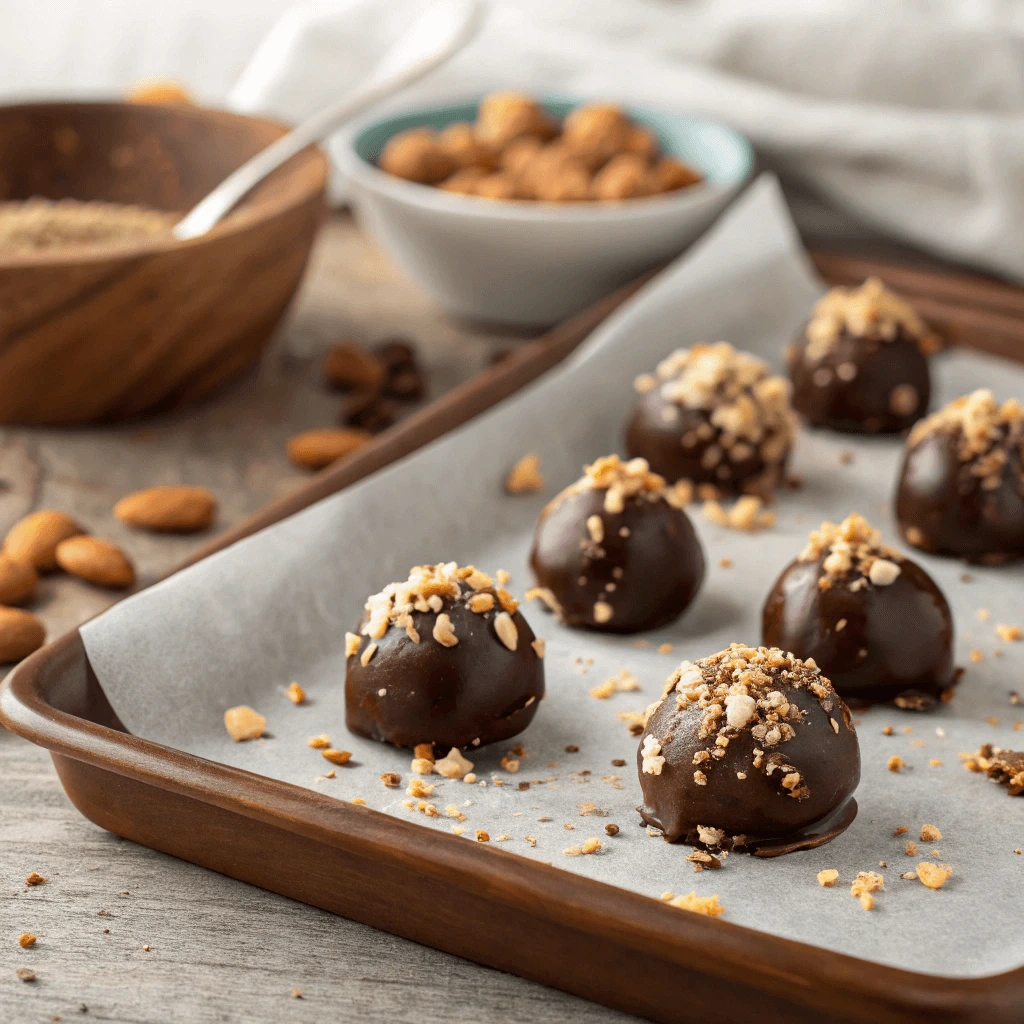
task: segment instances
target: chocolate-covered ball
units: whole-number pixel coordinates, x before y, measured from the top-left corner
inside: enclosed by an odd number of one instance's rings
[[[908,439],[896,497],[896,512],[900,530],[907,542],[924,551],[984,564],[998,564],[1024,556],[1024,405],[1012,399],[1000,404],[988,390],[979,390],[957,399],[915,426]]]
[[[352,732],[400,747],[412,748],[421,743],[433,743],[440,749],[475,747],[507,739],[527,728],[544,693],[543,646],[517,608],[517,601],[474,566],[460,568],[454,563],[415,567],[406,582],[390,584],[367,601],[357,632],[346,634],[346,724]]]
[[[526,597],[540,597],[565,625],[625,634],[656,628],[676,619],[690,603],[704,578],[704,558],[695,531],[683,507],[689,496],[689,488],[668,487],[664,478],[650,472],[643,458],[624,463],[614,455],[600,459],[586,468],[584,476],[553,499],[543,510],[537,523],[530,559],[538,584]]]
[[[701,499],[750,494],[766,498],[781,481],[795,435],[796,419],[789,402],[789,382],[772,375],[768,365],[750,354],[736,351],[731,345],[723,342],[677,350],[659,364],[654,374],[641,374],[633,384],[639,396],[627,426],[626,443],[629,456],[646,458],[652,470],[672,481],[689,480]]]
[[[810,425],[857,433],[892,433],[906,430],[927,411],[931,390],[927,353],[935,348],[935,339],[911,305],[883,287],[880,280],[872,278],[856,289],[834,288],[817,303],[802,336],[787,351],[787,362],[793,387],[793,407]]]
[[[850,703],[896,702],[898,706],[919,711],[932,706],[958,679],[953,660],[953,625],[948,602],[931,577],[919,565],[882,544],[880,535],[861,515],[851,514],[839,525],[827,522],[811,534],[806,548],[782,573],[767,597],[762,614],[762,641],[804,659],[812,658],[830,678],[836,690]]]
[[[813,661],[802,661],[778,649],[734,644],[727,649],[697,662],[683,662],[667,681],[663,698],[650,708],[638,752],[638,771],[644,802],[639,811],[646,822],[662,831],[666,839],[711,847],[756,849],[763,844],[789,842],[778,852],[813,845],[832,837],[852,820],[857,806],[850,800],[860,778],[859,746],[846,705]]]

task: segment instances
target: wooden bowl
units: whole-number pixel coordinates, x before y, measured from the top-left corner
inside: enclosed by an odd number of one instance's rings
[[[298,155],[255,189],[225,221],[207,235],[190,241],[154,240],[101,249],[71,248],[22,255],[0,251],[0,424],[73,425],[125,419],[194,402],[239,373],[259,356],[299,285],[322,214],[328,163],[321,151],[312,148]],[[38,196],[139,204],[170,211],[187,211],[226,175],[286,131],[271,121],[189,106],[151,106],[120,103],[47,103],[0,107],[0,201]]]

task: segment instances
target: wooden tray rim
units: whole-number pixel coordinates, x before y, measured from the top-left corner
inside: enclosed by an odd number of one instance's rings
[[[676,910],[653,898],[407,821],[298,786],[191,755],[61,710],[46,698],[46,679],[75,662],[88,662],[80,632],[76,629],[27,658],[0,684],[0,724],[52,752],[270,824],[339,849],[371,855],[459,885],[498,904],[529,907],[541,918],[561,919],[586,907],[587,931],[675,965],[685,974],[699,964],[700,972],[728,980],[742,973],[746,982],[765,993],[781,992],[811,1008],[826,1010],[836,989],[860,1004],[864,1021],[872,1020],[874,1012],[953,1021],[1000,1021],[1012,1007],[1024,1007],[1024,967],[981,977],[959,978],[894,968],[734,924]],[[301,487],[210,541],[179,567],[178,571],[332,494],[421,447],[511,395],[561,361],[586,335],[649,279],[650,274],[605,299],[408,418],[341,465],[326,469]],[[786,968],[799,963],[799,974]]]

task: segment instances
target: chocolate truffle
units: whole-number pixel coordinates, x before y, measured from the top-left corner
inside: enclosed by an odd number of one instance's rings
[[[535,532],[530,561],[539,585],[527,593],[527,599],[538,597],[568,626],[622,633],[654,629],[676,619],[692,601],[704,576],[704,559],[698,539],[683,507],[691,495],[688,485],[669,487],[662,476],[651,473],[644,458],[624,463],[614,454],[587,466],[583,477],[560,493],[542,510]]]
[[[999,405],[988,390],[979,390],[957,399],[916,425],[908,439],[896,497],[896,510],[900,531],[907,542],[924,551],[985,564],[997,564],[1024,556],[1024,405],[1012,399]]]
[[[410,749],[421,743],[433,743],[440,749],[475,747],[507,739],[528,727],[544,694],[543,641],[537,639],[510,594],[473,566],[461,568],[454,563],[413,567],[406,582],[390,584],[368,599],[357,632],[346,634],[346,724],[356,734]]]
[[[936,341],[913,307],[884,287],[878,278],[870,278],[856,289],[834,288],[815,305],[802,337],[787,350],[787,361],[793,386],[793,406],[810,425],[857,433],[896,433],[908,428],[927,411],[930,394],[930,378],[926,353],[935,349]]]
[[[750,354],[736,351],[731,345],[721,342],[675,351],[658,365],[654,374],[642,374],[633,382],[639,397],[627,427],[626,440],[629,456],[646,458],[652,469],[671,481],[688,480],[694,483],[698,497],[710,499],[749,493],[766,499],[780,482],[795,435],[796,418],[789,405],[789,385],[782,377],[772,376],[768,365]]]
[[[637,756],[643,804],[639,811],[646,822],[662,831],[666,840],[726,849],[777,846],[776,853],[820,844],[846,827],[857,811],[851,796],[860,778],[860,759],[858,741],[845,704],[812,660],[802,661],[778,649],[732,644],[729,648],[697,662],[684,661],[666,682],[661,700],[649,708]]]
[[[839,525],[827,521],[810,534],[808,545],[780,576],[768,596],[762,612],[762,641],[819,664],[846,701],[862,703],[895,701],[901,707],[918,710],[930,707],[957,681],[953,660],[953,626],[948,602],[930,576],[920,566],[881,543],[881,536],[861,515],[851,514]]]

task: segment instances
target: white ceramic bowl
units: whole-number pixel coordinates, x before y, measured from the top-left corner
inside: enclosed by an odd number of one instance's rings
[[[381,171],[375,163],[387,139],[406,128],[424,125],[438,129],[457,121],[472,121],[476,115],[476,102],[431,107],[362,124],[339,136],[332,148],[348,183],[358,220],[425,291],[450,312],[477,320],[525,326],[549,325],[588,305],[644,271],[679,253],[713,221],[752,172],[753,154],[747,139],[729,127],[686,114],[643,108],[628,108],[629,117],[656,132],[664,151],[700,169],[706,179],[697,185],[664,195],[613,202],[555,203],[499,201],[455,194],[404,180]],[[560,99],[543,103],[559,119],[582,101]]]

